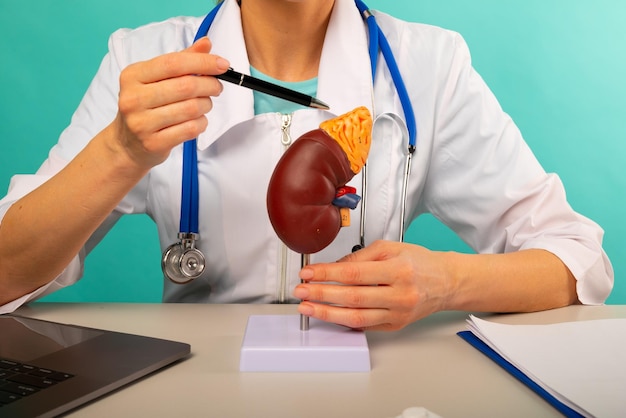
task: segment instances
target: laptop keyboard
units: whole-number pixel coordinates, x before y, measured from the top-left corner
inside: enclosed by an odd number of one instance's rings
[[[40,391],[73,377],[73,375],[66,373],[38,367],[6,359],[0,358],[0,408],[5,405]]]

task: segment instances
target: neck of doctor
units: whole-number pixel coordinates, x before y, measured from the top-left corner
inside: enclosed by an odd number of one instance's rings
[[[323,43],[335,0],[241,0],[241,15],[244,35],[250,64],[259,71],[271,77],[285,81],[304,81],[317,76]]]

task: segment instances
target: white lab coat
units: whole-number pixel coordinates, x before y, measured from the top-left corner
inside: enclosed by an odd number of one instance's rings
[[[559,256],[577,277],[579,299],[586,304],[603,303],[612,288],[613,270],[601,246],[603,232],[599,226],[573,211],[566,201],[563,187],[557,175],[545,173],[523,140],[517,128],[472,67],[466,45],[458,34],[431,26],[404,22],[377,12],[377,20],[389,40],[407,86],[417,119],[418,139],[409,185],[407,225],[420,214],[429,212],[453,229],[476,251],[490,253],[510,252],[526,248],[543,248]],[[281,114],[254,115],[252,91],[225,83],[222,95],[214,100],[207,131],[198,138],[200,197],[200,248],[207,257],[207,268],[202,277],[187,285],[174,285],[165,280],[164,302],[273,302],[289,294],[299,280],[300,256],[288,250],[286,257],[269,221],[265,202],[267,185],[275,164],[285,149],[281,142]],[[321,121],[365,104],[378,116],[374,130],[373,143],[368,162],[368,187],[366,244],[378,239],[396,240],[399,236],[402,175],[407,147],[401,136],[406,127],[388,114],[404,115],[385,63],[381,60],[374,84],[371,78],[367,31],[352,0],[336,0],[320,63],[318,97],[331,105],[332,112],[304,109],[294,113],[290,129],[292,139],[318,126]],[[117,109],[118,75],[129,64],[190,46],[201,18],[175,18],[133,30],[120,30],[110,37],[110,50],[70,124],[36,175],[13,177],[8,195],[0,203],[0,216],[4,215],[10,204],[59,171],[94,136],[114,119]],[[85,255],[124,213],[148,213],[157,223],[162,250],[176,241],[179,226],[182,154],[182,145],[163,163],[152,170],[118,206],[77,257],[53,283],[0,308],[0,312],[12,310],[26,302],[79,280]],[[229,59],[234,68],[244,72],[249,67],[236,0],[227,0],[209,32],[214,52]],[[359,209],[352,212],[352,227],[342,228],[335,242],[312,257],[312,262],[337,260],[359,242]],[[359,175],[350,183],[361,191],[361,180]],[[287,270],[283,281],[280,273],[283,262]]]

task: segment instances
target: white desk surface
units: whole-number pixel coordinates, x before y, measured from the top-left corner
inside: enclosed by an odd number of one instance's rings
[[[123,304],[76,304],[36,303],[18,310],[18,314],[49,320],[187,342],[191,345],[192,355],[185,360],[128,386],[75,411],[69,416],[76,417],[336,417],[382,418],[395,417],[408,407],[421,405],[445,418],[462,417],[557,417],[562,416],[541,398],[455,334],[465,329],[466,312],[442,312],[415,323],[399,332],[367,332],[372,366],[370,373],[242,373],[238,372],[240,347],[249,314],[296,314],[294,305]],[[626,306],[575,306],[538,313],[509,315],[478,315],[493,321],[511,324],[538,324],[607,318],[626,317]]]

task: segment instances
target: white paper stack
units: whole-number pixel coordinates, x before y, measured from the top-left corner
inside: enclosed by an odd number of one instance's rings
[[[609,319],[551,324],[547,325],[510,325],[495,323],[471,316],[468,320],[469,330],[498,354],[518,369],[534,382],[565,405],[584,416],[609,417],[626,417],[626,319]]]

